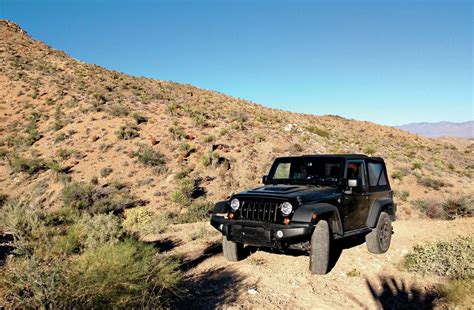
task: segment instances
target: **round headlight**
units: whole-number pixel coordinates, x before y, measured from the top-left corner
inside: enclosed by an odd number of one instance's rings
[[[240,203],[238,199],[235,198],[231,200],[230,206],[233,211],[235,211],[240,207]]]
[[[293,208],[291,204],[292,203],[286,202],[285,202],[281,204],[281,213],[285,216],[287,216],[292,212]]]

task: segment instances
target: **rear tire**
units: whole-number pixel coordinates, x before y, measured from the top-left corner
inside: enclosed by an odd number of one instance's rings
[[[370,253],[379,254],[385,253],[389,249],[391,241],[392,231],[392,227],[390,217],[386,212],[381,212],[376,227],[365,237],[368,250]]]
[[[244,256],[244,251],[243,244],[234,242],[227,239],[227,236],[223,236],[222,246],[223,250],[224,256],[228,261],[235,262],[242,260]]]
[[[329,262],[330,254],[330,231],[328,223],[324,220],[320,220],[316,225],[313,233],[311,239],[310,269],[312,274],[324,275],[328,273]]]

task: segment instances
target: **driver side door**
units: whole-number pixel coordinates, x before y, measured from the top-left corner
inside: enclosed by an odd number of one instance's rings
[[[353,179],[357,180],[357,187],[352,188],[352,193],[348,194],[345,194],[343,205],[344,211],[343,210],[344,216],[343,221],[344,231],[347,231],[362,228],[365,224],[368,215],[369,205],[368,184],[367,179],[366,166],[364,160],[347,160],[345,167],[344,176],[346,180]]]

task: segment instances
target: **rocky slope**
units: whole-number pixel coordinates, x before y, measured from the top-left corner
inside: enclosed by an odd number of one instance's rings
[[[15,24],[2,20],[0,24],[0,163],[0,192],[12,197],[39,197],[44,206],[56,207],[62,186],[70,180],[96,183],[100,186],[116,181],[125,182],[134,195],[147,203],[147,208],[154,212],[168,211],[185,213],[185,208],[176,197],[180,184],[176,174],[187,175],[199,192],[190,199],[212,202],[226,197],[233,192],[257,185],[275,157],[292,154],[313,153],[363,153],[384,157],[387,163],[392,185],[396,192],[401,218],[417,215],[413,201],[436,198],[442,199],[473,194],[473,144],[467,145],[461,149],[449,143],[416,136],[394,128],[332,116],[322,116],[299,114],[266,108],[251,102],[191,86],[165,81],[134,77],[75,60],[65,54],[31,38]],[[39,167],[22,166],[22,160],[41,160]]]

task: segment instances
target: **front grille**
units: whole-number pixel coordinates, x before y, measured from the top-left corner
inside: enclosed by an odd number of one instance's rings
[[[275,222],[280,221],[281,216],[279,210],[279,205],[282,203],[280,202],[261,200],[243,200],[242,205],[240,211],[240,219],[259,221],[271,222]]]

